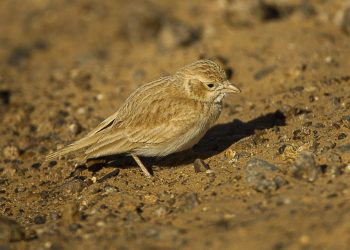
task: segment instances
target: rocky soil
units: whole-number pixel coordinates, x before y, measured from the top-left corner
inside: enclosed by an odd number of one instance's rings
[[[350,2],[346,0],[253,0],[153,1],[76,0],[30,0],[24,1],[2,0],[0,7],[0,249],[248,249],[349,249],[350,239]],[[73,156],[45,163],[45,156],[60,147],[80,138],[119,107],[130,93],[142,84],[173,72],[178,68],[200,58],[211,58],[224,66],[230,79],[242,89],[242,93],[226,99],[222,115],[217,123],[194,149],[195,156],[184,152],[161,159],[145,159],[146,164],[153,167],[154,179],[145,178],[137,166],[127,157],[118,157],[111,163],[86,167],[77,165]]]

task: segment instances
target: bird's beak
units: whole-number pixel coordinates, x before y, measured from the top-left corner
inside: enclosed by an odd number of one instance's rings
[[[238,87],[228,81],[226,81],[224,86],[223,91],[227,93],[240,93],[241,91]]]

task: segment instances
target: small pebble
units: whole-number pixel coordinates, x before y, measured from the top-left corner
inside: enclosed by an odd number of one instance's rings
[[[350,164],[349,164],[345,166],[344,171],[345,173],[349,174],[350,172]]]
[[[74,135],[77,135],[81,133],[82,129],[82,126],[77,122],[73,122],[75,123],[71,123],[69,126],[69,128],[70,132]]]
[[[118,189],[117,188],[110,185],[106,185],[108,186],[104,187],[104,191],[107,193],[113,193],[118,192]]]
[[[264,173],[258,172],[257,173],[249,175],[246,179],[249,185],[257,191],[260,192],[265,193],[269,193],[276,190],[277,188],[276,182],[268,178]]]
[[[53,161],[55,160],[51,161],[50,161],[48,165],[48,167],[52,168],[53,167],[56,165],[57,165],[57,161]]]
[[[160,207],[154,211],[154,214],[159,217],[162,217],[166,215],[167,211],[167,210],[166,208],[162,206],[163,207]]]
[[[193,164],[194,169],[195,173],[203,172],[210,169],[208,165],[209,164],[207,164],[201,159],[196,159]]]
[[[14,160],[18,159],[18,158],[20,154],[19,149],[15,146],[6,146],[3,150],[3,155],[5,159],[10,160]]]
[[[247,168],[250,169],[262,169],[272,171],[278,171],[279,169],[278,167],[264,160],[259,159],[255,158],[250,160],[247,163]]]
[[[86,186],[86,185],[82,179],[78,178],[72,178],[74,179],[69,179],[59,188],[61,192],[68,194],[76,194],[81,192]]]
[[[266,77],[266,76],[270,74],[275,70],[276,66],[274,64],[273,66],[269,66],[261,69],[257,71],[254,75],[254,77],[256,80],[260,80]]]
[[[48,241],[47,240],[44,244],[44,246],[46,249],[50,249],[52,247],[52,243]]]
[[[103,227],[107,224],[103,221],[98,221],[96,224],[97,227]]]
[[[73,223],[69,225],[68,228],[70,231],[74,232],[81,228],[82,228],[81,224],[77,223]]]
[[[273,180],[275,183],[276,184],[276,188],[279,188],[287,184],[288,182],[281,176],[277,176],[273,178]]]
[[[82,115],[86,113],[86,108],[85,107],[81,107],[77,109],[77,114]]]
[[[34,163],[34,165],[33,163],[31,167],[35,169],[39,169],[41,165],[41,163]]]
[[[335,60],[330,56],[328,56],[325,58],[325,62],[330,64],[331,63]]]
[[[158,197],[156,195],[152,194],[146,194],[143,198],[144,202],[147,204],[154,204],[158,201]]]
[[[344,133],[340,133],[338,136],[338,140],[342,140],[346,138],[348,136]]]
[[[215,176],[215,171],[214,171],[210,169],[209,169],[205,171],[206,173],[206,175],[211,176]]]
[[[322,123],[317,123],[313,126],[316,128],[323,128],[326,126]]]
[[[140,81],[144,78],[146,73],[145,70],[141,69],[138,69],[133,72],[133,77],[135,81]]]
[[[264,160],[254,158],[248,161],[245,169],[246,171],[246,180],[249,186],[250,186],[259,192],[266,193],[270,193],[276,190],[280,187],[284,185],[286,182],[282,176],[276,176],[276,172],[280,171],[278,167]]]
[[[283,154],[287,146],[287,145],[284,144],[278,148],[278,154]]]
[[[76,231],[81,228],[83,227],[78,223],[72,223],[74,224],[70,224],[68,227],[69,231],[75,232]]]
[[[51,214],[50,217],[52,220],[57,220],[62,217],[57,213],[55,212]]]
[[[181,207],[186,211],[192,210],[192,209],[198,205],[199,205],[198,195],[195,193],[188,193],[183,196],[183,202]]]
[[[11,92],[8,90],[0,90],[0,103],[5,106],[6,104],[7,106],[10,102]]]
[[[25,191],[27,189],[25,187],[21,186],[20,187],[16,187],[15,189],[15,193],[21,193]]]
[[[198,28],[192,27],[188,24],[177,19],[172,18],[168,18],[162,22],[162,27],[159,33],[159,41],[160,49],[164,48],[165,49],[171,49],[179,46],[186,47],[196,42],[200,39],[201,35],[201,30]]]
[[[42,224],[46,223],[46,218],[44,216],[40,215],[36,216],[34,219],[34,223],[37,224]]]
[[[96,96],[96,100],[99,101],[100,101],[104,99],[104,95],[103,94],[99,94]]]
[[[309,181],[312,182],[316,180],[318,176],[318,174],[320,170],[316,164],[316,162],[312,153],[307,151],[302,151],[297,157],[294,164],[291,168],[292,175],[296,178],[300,179],[304,179]]]

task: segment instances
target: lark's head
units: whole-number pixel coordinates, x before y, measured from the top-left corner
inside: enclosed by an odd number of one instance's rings
[[[195,99],[199,101],[208,102],[221,102],[225,95],[229,93],[239,93],[240,89],[228,81],[225,71],[216,63],[210,60],[199,60],[182,68],[175,73],[175,77],[180,78],[182,83],[184,84],[184,89],[186,93],[190,97]]]

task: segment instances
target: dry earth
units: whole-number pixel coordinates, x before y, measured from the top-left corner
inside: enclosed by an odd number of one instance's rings
[[[159,1],[37,0],[2,0],[0,4],[0,208],[0,249],[277,249],[349,249],[350,241],[350,36],[350,2],[346,0],[270,0],[261,2],[256,0]],[[178,68],[199,58],[211,58],[223,64],[232,81],[242,89],[242,93],[226,99],[223,112],[218,122],[194,149],[196,157],[189,156],[186,152],[160,159],[147,159],[147,165],[153,165],[154,177],[151,181],[127,158],[117,158],[111,164],[88,167],[76,167],[73,156],[50,162],[44,162],[46,154],[81,137],[118,108],[128,95],[143,83],[174,72]],[[209,169],[193,167],[195,158],[204,159]]]

